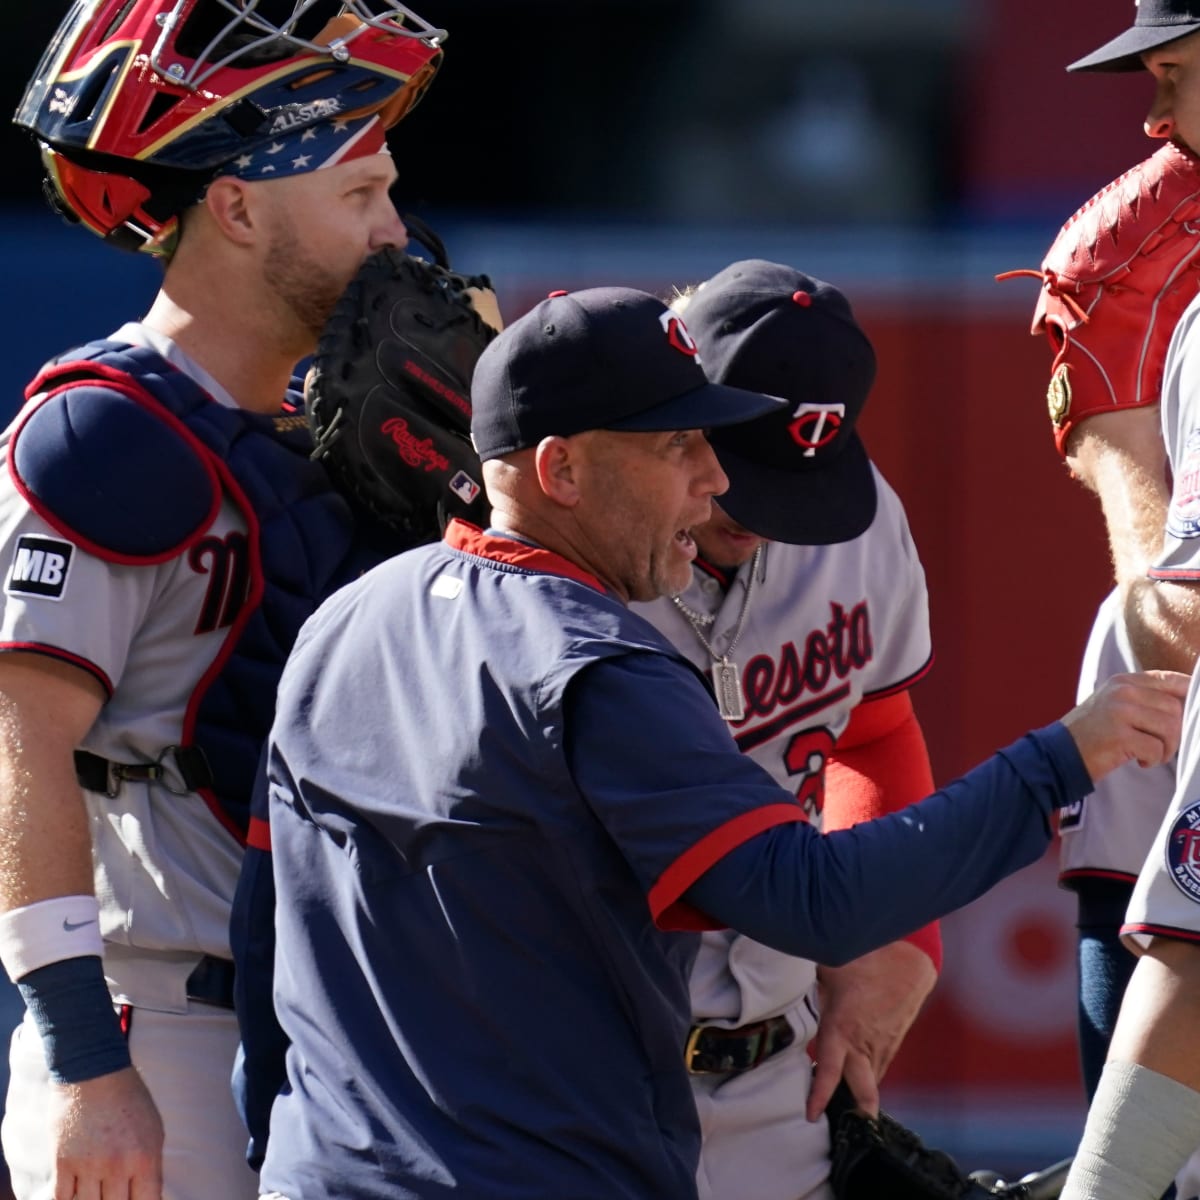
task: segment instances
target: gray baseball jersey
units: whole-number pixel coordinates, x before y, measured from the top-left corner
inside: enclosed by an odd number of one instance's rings
[[[1143,948],[1154,933],[1200,941],[1200,707],[1197,700],[1197,676],[1194,672],[1185,707],[1183,732],[1175,769],[1176,783],[1173,798],[1139,875],[1122,932],[1134,948]],[[1162,396],[1162,428],[1173,479],[1163,553],[1149,574],[1164,580],[1200,581],[1200,296],[1190,304],[1177,325],[1166,355]]]
[[[75,665],[95,676],[109,695],[82,748],[119,763],[154,761],[165,747],[179,744],[188,702],[227,638],[227,629],[205,628],[199,617],[218,574],[183,556],[152,565],[122,565],[100,559],[53,528],[29,507],[6,468],[0,475],[0,557],[5,579],[0,649],[34,651]],[[91,823],[96,887],[106,948],[105,966],[116,999],[142,1007],[185,1012],[184,981],[200,952],[230,958],[227,922],[242,850],[197,794],[173,794],[160,785],[125,780],[116,799],[83,791]],[[167,339],[133,323],[118,330],[113,339],[152,348],[192,377],[223,404],[234,405],[227,393]],[[210,529],[219,539],[246,528],[240,513],[226,500]],[[0,436],[0,456],[6,458],[15,423]],[[149,962],[138,950],[159,952]]]
[[[1144,948],[1156,933],[1200,942],[1200,666],[1193,675],[1185,706],[1183,731],[1176,769],[1176,785],[1172,803],[1159,827],[1136,884],[1122,932],[1135,948]]]
[[[740,748],[804,801],[814,825],[822,821],[824,763],[860,700],[904,689],[927,671],[931,658],[926,582],[899,497],[876,470],[879,509],[871,528],[851,542],[815,547],[770,543],[763,548],[745,616],[741,619],[751,565],[742,566],[727,593],[700,566],[693,569],[693,583],[679,598],[689,610],[715,618],[702,634],[719,655],[737,638],[730,657],[740,666],[747,715],[729,727]],[[798,1033],[793,1047],[740,1077],[696,1076],[693,1082],[705,1140],[698,1180],[702,1198],[744,1194],[749,1177],[756,1200],[794,1200],[820,1185],[828,1174],[828,1136],[823,1122],[810,1126],[803,1113],[810,1075],[805,1046],[816,1031],[816,964],[775,952],[745,936],[726,931],[704,934],[690,981],[694,1017],[730,1028],[785,1013]],[[714,661],[685,612],[669,599],[634,606],[703,671]]]
[[[1084,802],[1077,836],[1064,827],[1061,862],[1065,873],[1137,875],[1122,934],[1132,949],[1143,950],[1155,934],[1200,941],[1200,705],[1198,677],[1194,672],[1185,707],[1182,739],[1176,761],[1146,770],[1130,764],[1111,773]],[[1175,328],[1166,356],[1161,401],[1162,433],[1172,471],[1172,489],[1162,551],[1150,574],[1151,578],[1200,582],[1200,296],[1190,304]],[[1118,617],[1113,596],[1108,598],[1099,611],[1081,676],[1080,693],[1083,697],[1090,660],[1094,655],[1093,687],[1111,673],[1138,668]],[[1193,1197],[1200,1191],[1200,1155],[1195,1153],[1175,1179],[1179,1196]]]
[[[1065,884],[1093,877],[1134,882],[1174,793],[1175,777],[1172,764],[1162,764],[1146,770],[1130,762],[1099,781],[1091,795],[1060,812],[1060,878]],[[1119,595],[1114,591],[1100,604],[1084,654],[1076,697],[1083,701],[1114,674],[1139,670],[1118,606]]]

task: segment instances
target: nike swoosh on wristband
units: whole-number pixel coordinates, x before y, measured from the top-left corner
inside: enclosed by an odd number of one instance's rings
[[[91,924],[95,923],[95,918],[76,923],[64,918],[62,923],[62,927],[65,932],[72,932]]]

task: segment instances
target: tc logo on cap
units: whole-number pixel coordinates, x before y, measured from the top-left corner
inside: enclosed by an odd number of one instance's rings
[[[668,343],[679,351],[700,362],[698,347],[678,315],[668,309],[659,314],[659,321],[667,335]]]
[[[813,457],[818,449],[832,441],[840,431],[846,410],[844,404],[827,404],[801,403],[793,414],[794,420],[788,425],[788,430],[793,439],[804,451],[804,457]]]

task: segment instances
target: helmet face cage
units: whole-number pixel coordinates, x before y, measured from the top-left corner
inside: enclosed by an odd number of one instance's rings
[[[430,25],[397,0],[76,0],[47,49],[14,118],[47,149],[81,168],[107,175],[123,173],[157,191],[170,171],[212,178],[224,164],[263,141],[325,120],[377,113],[386,128],[397,122],[420,99],[440,64],[445,31]],[[67,207],[82,216],[76,206],[85,177],[81,169],[70,195],[58,190]],[[90,228],[101,206],[85,201]],[[115,213],[112,229],[118,229],[128,214]]]
[[[324,0],[209,0],[201,22],[195,0],[179,0],[156,18],[163,28],[149,55],[150,66],[162,77],[194,92],[220,70],[243,63],[272,62],[306,51],[344,62],[352,58],[354,41],[368,30],[440,44],[447,32],[432,26],[396,0],[347,0],[336,5]],[[350,17],[346,34],[319,41],[315,40],[335,17]]]

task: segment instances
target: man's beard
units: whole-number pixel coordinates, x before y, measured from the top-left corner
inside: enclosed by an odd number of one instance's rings
[[[264,264],[264,279],[267,285],[283,302],[315,342],[318,338],[349,280],[334,275],[325,265],[308,255],[289,223],[280,229],[271,238]]]

